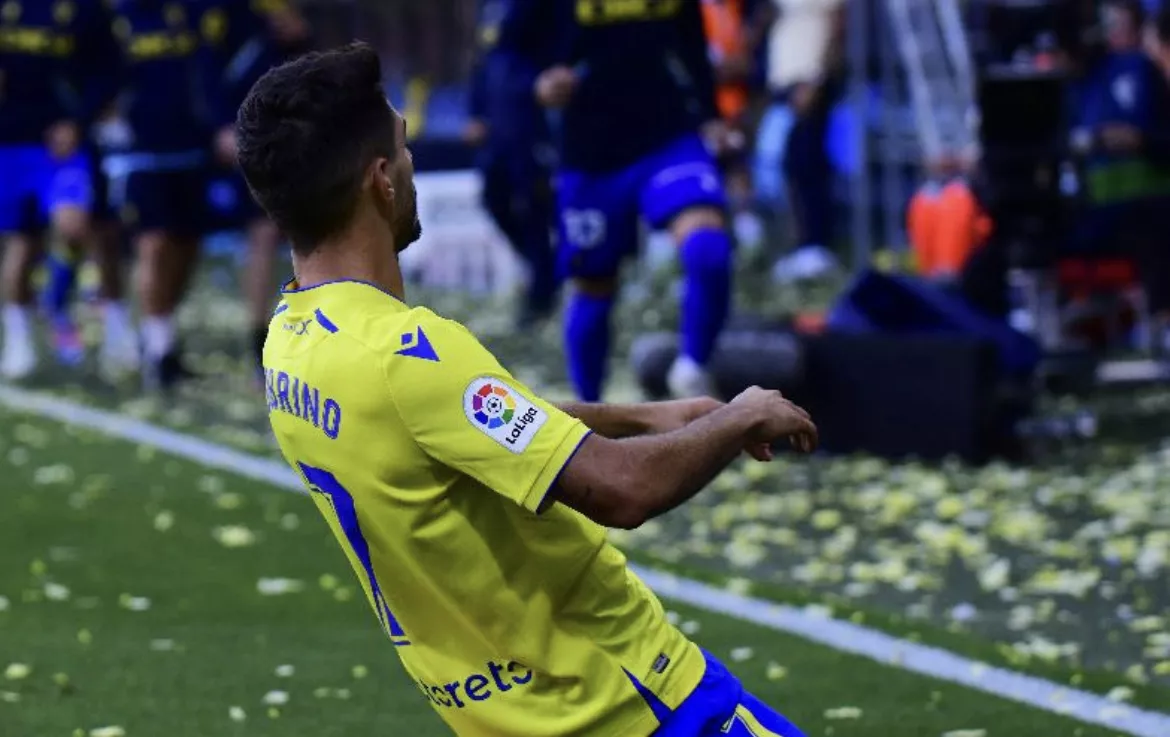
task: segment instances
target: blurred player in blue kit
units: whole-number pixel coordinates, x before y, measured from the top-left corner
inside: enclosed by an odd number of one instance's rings
[[[525,57],[544,68],[533,88],[541,105],[560,112],[558,198],[561,268],[575,284],[566,314],[565,337],[571,378],[579,398],[592,402],[601,398],[609,351],[611,317],[621,262],[637,250],[639,214],[653,227],[668,227],[678,246],[685,280],[681,316],[681,352],[667,376],[670,388],[677,397],[713,393],[707,366],[730,308],[733,248],[726,226],[726,196],[712,149],[726,141],[726,128],[719,120],[707,42],[698,0],[662,0],[634,3],[623,0],[516,0],[502,26],[500,48]]]
[[[89,235],[89,215],[93,202],[94,163],[83,147],[88,128],[115,93],[108,77],[98,74],[92,60],[110,56],[108,19],[100,0],[8,0],[0,5],[0,234],[5,240],[3,271],[4,306],[3,311],[4,346],[0,356],[0,377],[19,380],[34,372],[38,361],[32,329],[34,297],[29,277],[41,254],[45,234],[50,231],[70,249],[80,249]]]
[[[478,30],[480,56],[473,76],[470,112],[472,118],[466,132],[467,141],[480,147],[478,163],[483,183],[483,204],[499,229],[528,267],[529,281],[519,320],[521,329],[548,316],[555,306],[558,284],[551,233],[554,217],[554,208],[551,176],[555,153],[546,113],[533,97],[533,87],[540,69],[529,60],[505,50],[516,44],[510,40],[500,41],[501,25],[510,10],[512,0],[481,0]]]
[[[271,314],[275,260],[280,243],[280,232],[253,200],[237,167],[234,123],[235,113],[254,83],[270,68],[304,51],[310,38],[310,29],[299,11],[284,0],[219,0],[219,17],[226,26],[209,34],[221,66],[220,93],[223,97],[218,109],[227,116],[218,132],[214,148],[215,158],[207,194],[210,207],[210,225],[216,230],[241,230],[245,233],[247,251],[241,274],[241,281],[248,312],[250,347],[258,367]]]
[[[148,388],[167,388],[189,375],[179,356],[174,315],[188,287],[198,255],[198,245],[206,224],[207,169],[212,141],[228,138],[217,136],[217,127],[230,117],[222,109],[219,60],[214,51],[228,32],[226,13],[215,4],[190,0],[113,0],[114,36],[121,50],[119,77],[123,91],[117,113],[126,122],[129,133],[124,151],[106,158],[105,164],[111,176],[110,200],[133,239],[135,258],[133,280],[140,305],[144,381]]]

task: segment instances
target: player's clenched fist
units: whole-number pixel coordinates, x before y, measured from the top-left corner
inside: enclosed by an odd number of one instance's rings
[[[577,80],[576,73],[568,66],[554,66],[541,73],[535,82],[535,95],[541,105],[551,108],[561,108],[567,104],[576,86]]]
[[[783,397],[780,392],[752,386],[732,400],[731,405],[745,408],[753,418],[753,444],[747,451],[758,460],[771,460],[770,444],[782,439],[788,439],[793,448],[806,453],[815,449],[818,439],[817,428],[806,411]]]

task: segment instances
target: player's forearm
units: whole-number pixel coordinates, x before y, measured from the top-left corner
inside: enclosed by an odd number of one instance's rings
[[[567,414],[580,420],[595,433],[603,437],[614,439],[634,437],[648,433],[652,430],[653,404],[612,404],[569,402],[557,404],[558,408]]]
[[[624,456],[632,467],[627,469],[623,480],[629,487],[630,498],[635,507],[632,511],[634,526],[683,504],[704,488],[743,451],[757,426],[759,420],[742,407],[728,404],[674,432],[623,440]]]

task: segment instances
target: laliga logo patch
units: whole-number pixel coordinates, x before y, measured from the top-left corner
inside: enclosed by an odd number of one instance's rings
[[[548,414],[532,403],[514,388],[496,378],[482,377],[472,381],[464,392],[464,412],[471,424],[490,438],[513,453],[522,453],[548,418]]]

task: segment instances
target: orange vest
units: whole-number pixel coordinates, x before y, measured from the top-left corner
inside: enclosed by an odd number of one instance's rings
[[[715,59],[740,56],[746,53],[743,23],[742,0],[702,0],[702,10],[705,30],[711,52]],[[744,113],[748,106],[749,99],[747,85],[742,82],[718,84],[716,90],[716,101],[721,115],[728,119],[736,119]]]
[[[923,187],[911,198],[907,215],[907,229],[918,272],[924,276],[956,275],[961,271],[972,252],[981,245],[991,233],[992,224],[965,182],[957,180],[940,187]]]

